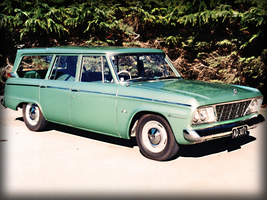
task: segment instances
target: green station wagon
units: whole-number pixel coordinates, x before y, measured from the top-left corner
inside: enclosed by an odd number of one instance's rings
[[[257,124],[264,121],[263,116],[258,113],[263,99],[262,94],[256,89],[248,87],[218,83],[210,83],[193,80],[187,80],[182,77],[162,50],[146,48],[104,47],[56,47],[52,48],[35,48],[18,50],[12,73],[6,83],[2,104],[6,107],[16,110],[19,108],[23,108],[23,118],[26,125],[31,131],[39,131],[44,130],[49,122],[57,123],[112,136],[127,139],[135,137],[140,150],[144,156],[156,160],[168,160],[177,155],[179,144],[193,144],[224,137],[237,137],[249,134],[249,129],[255,128]]]

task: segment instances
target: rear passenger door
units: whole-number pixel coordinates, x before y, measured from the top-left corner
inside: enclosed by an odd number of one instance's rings
[[[65,124],[71,124],[70,115],[70,95],[71,89],[77,75],[76,74],[79,61],[79,55],[57,55],[54,61],[53,66],[47,79],[42,82],[40,88],[40,104],[42,105],[43,113],[48,120]]]
[[[116,124],[116,94],[119,86],[116,84],[114,84],[110,69],[106,57],[103,55],[92,55],[88,56],[83,56],[81,68],[80,82],[75,82],[72,87],[70,102],[71,116],[72,123],[76,126],[108,134],[114,135],[118,135],[118,132]]]

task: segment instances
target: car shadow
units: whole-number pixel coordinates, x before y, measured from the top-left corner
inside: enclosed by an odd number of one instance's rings
[[[256,140],[256,138],[252,136],[248,135],[249,136],[244,136],[239,138],[233,139],[230,137],[223,138],[192,145],[179,145],[180,148],[177,154],[171,160],[177,159],[179,157],[194,157],[192,158],[202,157],[226,151],[229,152],[240,149],[243,145],[247,144]],[[104,135],[89,131],[79,129],[67,126],[49,122],[48,126],[47,131],[54,130],[77,136],[95,140],[112,144],[132,148],[137,146],[136,139],[132,137],[130,140]],[[24,122],[23,117],[20,117],[15,119]]]
[[[135,138],[131,138],[130,140],[106,135],[80,129],[67,126],[53,123],[50,122],[47,130],[54,130],[77,136],[95,140],[112,144],[127,147],[132,148],[137,145]]]
[[[180,157],[202,157],[213,154],[219,153],[225,151],[229,152],[241,149],[242,146],[256,140],[256,138],[252,136],[248,135],[249,136],[244,136],[239,138],[233,139],[230,137],[223,138],[192,145],[180,145],[180,148],[178,153],[175,158]]]

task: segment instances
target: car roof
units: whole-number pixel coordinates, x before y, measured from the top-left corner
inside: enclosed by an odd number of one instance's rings
[[[108,46],[58,46],[60,47],[42,48],[29,48],[17,50],[19,54],[26,54],[30,53],[37,54],[41,54],[45,53],[52,54],[74,54],[99,53],[115,54],[136,53],[163,53],[165,52],[159,49],[148,48],[128,47]]]

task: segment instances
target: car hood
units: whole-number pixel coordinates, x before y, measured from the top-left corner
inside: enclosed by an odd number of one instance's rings
[[[161,80],[133,83],[130,85],[132,86],[140,88],[152,90],[178,94],[180,95],[193,97],[195,99],[201,104],[211,104],[238,100],[250,98],[260,96],[262,95],[257,89],[243,86],[234,85],[215,82],[206,82],[193,80],[179,79],[171,80]]]

